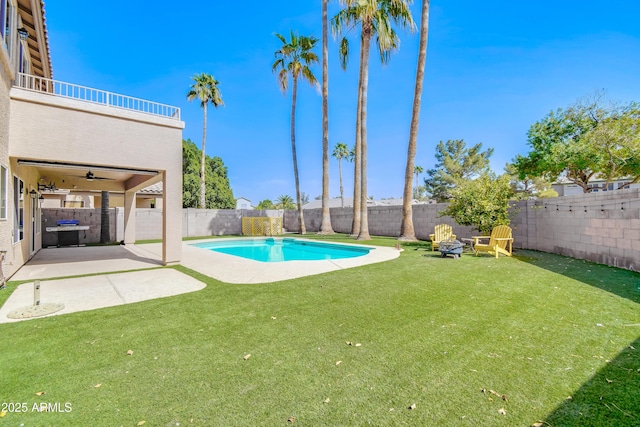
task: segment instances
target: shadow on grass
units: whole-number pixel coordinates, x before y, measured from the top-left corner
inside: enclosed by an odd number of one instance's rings
[[[640,420],[640,364],[640,338],[638,338],[620,353],[581,387],[574,394],[547,416],[543,425],[562,426],[640,426]]]
[[[640,273],[578,259],[566,257],[559,255],[536,251],[526,250],[518,250],[513,257],[519,260],[584,283],[640,304]]]

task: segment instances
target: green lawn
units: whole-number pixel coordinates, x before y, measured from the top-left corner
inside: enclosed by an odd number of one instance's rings
[[[459,259],[441,259],[425,245],[408,245],[397,260],[272,284],[233,285],[222,283],[179,267],[174,267],[207,283],[206,289],[195,293],[105,309],[1,325],[0,386],[1,402],[27,403],[28,413],[7,413],[0,425],[107,426],[188,426],[338,426],[342,425],[483,426],[530,426],[537,422],[554,426],[640,426],[640,274],[568,258],[531,251],[517,251],[514,258],[475,257],[466,254]],[[71,412],[32,412],[34,402],[70,404]],[[371,244],[394,246],[396,240],[376,237]],[[352,243],[347,236],[315,237]],[[15,285],[0,293],[0,303]]]

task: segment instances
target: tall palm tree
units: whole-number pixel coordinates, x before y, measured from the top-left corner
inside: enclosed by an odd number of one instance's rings
[[[417,139],[424,77],[428,39],[430,0],[422,0],[421,19],[420,31],[419,54],[417,67],[413,106],[407,157],[407,161],[405,173],[405,182],[403,196],[403,204],[401,230],[401,234],[398,240],[416,240],[412,217],[412,207],[410,199],[412,192],[412,174],[415,171],[414,164],[417,146]]]
[[[409,7],[410,0],[339,0],[343,8],[333,19],[333,28],[335,33],[343,33],[360,26],[360,60],[356,133],[356,152],[355,167],[360,167],[360,227],[357,240],[369,240],[367,205],[367,112],[368,74],[371,39],[375,38],[382,63],[387,63],[392,52],[397,48],[399,39],[395,31],[392,27],[392,22],[402,27],[413,29],[415,25]],[[349,52],[349,40],[344,36],[340,43],[341,65],[345,68]]]
[[[203,132],[200,179],[200,190],[199,207],[203,209],[206,207],[205,192],[205,168],[206,156],[205,152],[206,144],[207,122],[207,106],[210,102],[216,108],[221,105],[225,105],[218,87],[219,82],[210,74],[200,73],[192,77],[194,82],[187,93],[187,98],[190,102],[197,98],[201,103],[204,117],[203,122]]]
[[[329,203],[329,153],[328,130],[328,42],[327,29],[328,25],[327,16],[327,6],[328,0],[322,0],[322,130],[323,134],[322,138],[323,156],[322,164],[323,166],[322,191],[322,219],[319,234],[334,234],[331,223]]]
[[[341,160],[346,157],[348,160],[351,154],[346,144],[339,142],[334,148],[332,155],[338,160],[339,174],[340,187],[341,201],[341,207],[344,207],[344,193],[342,173]]]
[[[424,168],[421,166],[416,165],[415,167],[414,165],[414,173],[416,181],[416,185],[414,193],[416,200],[418,197],[419,177],[420,174],[424,172]]]
[[[292,152],[294,171],[294,176],[298,209],[298,215],[300,234],[306,234],[306,230],[304,222],[300,191],[298,168],[295,140],[295,118],[298,78],[302,77],[312,85],[317,86],[318,83],[316,78],[311,70],[310,65],[318,62],[318,57],[312,50],[315,46],[318,40],[312,36],[298,36],[291,31],[290,35],[291,39],[288,42],[285,37],[276,33],[275,36],[282,42],[282,46],[275,53],[275,61],[272,66],[272,71],[277,72],[278,82],[283,94],[287,92],[289,74],[293,80],[292,91],[291,124],[291,134]]]

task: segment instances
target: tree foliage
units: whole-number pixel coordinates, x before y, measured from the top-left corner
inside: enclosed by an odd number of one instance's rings
[[[257,210],[266,210],[277,209],[273,202],[269,199],[265,199],[265,200],[260,201],[258,205],[256,207]]]
[[[205,176],[206,180],[205,195],[205,208],[210,209],[234,209],[236,205],[232,190],[227,175],[227,170],[221,158],[205,156]],[[194,208],[199,206],[200,186],[200,172],[201,152],[191,140],[183,140],[182,148],[183,156],[183,208]]]
[[[485,173],[473,180],[460,181],[451,191],[451,200],[447,207],[440,215],[453,217],[459,225],[472,226],[482,233],[488,234],[496,225],[508,225],[510,221],[509,211],[511,207],[510,201],[513,196],[509,175],[504,175],[497,177],[492,173]]]
[[[299,36],[292,31],[288,42],[285,37],[277,33],[274,35],[282,42],[282,46],[274,53],[275,57],[275,61],[272,65],[272,71],[277,73],[278,83],[283,94],[287,91],[289,76],[290,75],[293,81],[292,89],[291,120],[290,119],[291,133],[292,156],[294,172],[294,178],[298,208],[298,221],[300,234],[306,234],[306,230],[303,215],[300,188],[295,133],[296,128],[295,125],[297,92],[298,78],[301,77],[309,82],[313,86],[318,86],[317,80],[311,69],[311,65],[318,63],[318,57],[313,51],[318,40],[312,36]]]
[[[353,30],[357,31],[359,26],[360,42],[360,61],[358,87],[355,148],[354,181],[354,220],[352,226],[352,235],[357,235],[357,240],[370,240],[368,223],[367,192],[367,159],[368,155],[367,130],[367,110],[369,71],[369,62],[371,39],[375,39],[382,64],[387,64],[392,54],[398,47],[400,41],[393,24],[413,31],[415,27],[408,0],[339,0],[343,8],[332,20],[333,35],[343,35],[339,45],[339,55],[342,68],[346,69],[349,56],[349,40],[345,35]]]
[[[218,87],[219,82],[211,75],[204,73],[200,73],[192,77],[194,82],[187,93],[187,99],[192,102],[195,98],[199,100],[203,109],[203,132],[200,171],[200,181],[199,208],[206,208],[206,199],[206,180],[205,165],[207,126],[207,106],[210,102],[216,108],[221,105],[225,105]]]
[[[551,182],[543,177],[527,177],[521,178],[519,173],[515,166],[511,163],[507,163],[505,166],[505,174],[509,177],[512,190],[516,199],[523,200],[535,198],[543,198],[558,197],[558,193],[554,190],[553,190]]]
[[[634,183],[640,181],[640,108],[638,104],[617,105],[606,101],[601,93],[597,93],[573,104],[565,110],[559,109],[532,125],[528,132],[528,143],[532,149],[527,156],[517,156],[514,163],[521,179],[533,177],[542,177],[552,181],[562,177],[583,188],[585,193],[590,191],[589,181],[597,175],[609,181],[624,177],[631,177]]]
[[[434,169],[427,170],[428,177],[424,180],[426,192],[434,199],[440,202],[448,201],[452,196],[452,190],[459,184],[475,177],[489,171],[489,159],[493,152],[493,147],[482,152],[482,143],[479,143],[467,149],[465,140],[448,140],[445,144],[441,140],[436,147],[436,152],[435,156],[438,163],[436,164]]]
[[[281,195],[277,198],[276,202],[276,206],[275,204],[276,209],[292,210],[296,210],[296,205],[292,197],[288,195]]]

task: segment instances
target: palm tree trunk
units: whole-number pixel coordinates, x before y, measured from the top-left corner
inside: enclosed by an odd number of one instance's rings
[[[357,240],[370,240],[368,221],[367,186],[367,103],[368,81],[368,69],[371,34],[371,23],[363,23],[362,35],[363,43],[361,69],[362,85],[361,96],[360,119],[361,123],[360,127],[361,135],[361,181],[360,224],[360,229]]]
[[[328,56],[327,19],[327,4],[328,0],[322,0],[322,54],[323,58],[322,63],[322,129],[323,135],[322,139],[323,155],[322,166],[323,170],[322,187],[322,219],[319,234],[335,234],[332,228],[329,204],[329,153],[328,130]]]
[[[353,237],[357,237],[360,231],[361,217],[361,171],[361,112],[362,90],[362,75],[360,71],[359,77],[357,103],[356,134],[354,152],[354,186],[353,209],[353,217],[351,235]],[[363,42],[361,37],[360,56],[360,64],[362,64],[363,58]]]
[[[339,171],[340,184],[341,204],[342,209],[344,206],[344,192],[342,175],[341,160],[341,158],[338,159]]]
[[[203,122],[203,134],[201,159],[200,182],[200,197],[199,204],[201,209],[205,209],[206,205],[205,195],[206,193],[205,188],[205,164],[206,156],[205,152],[206,144],[207,118],[207,103],[204,103],[203,106],[204,117]]]
[[[412,217],[412,206],[409,198],[412,192],[411,184],[417,145],[417,141],[421,100],[426,62],[426,57],[428,37],[428,27],[430,0],[422,0],[421,27],[420,33],[419,52],[417,68],[412,117],[410,128],[407,162],[405,173],[405,182],[401,230],[401,234],[398,240],[416,240],[415,232]],[[418,177],[416,174],[416,189],[418,182]]]
[[[109,191],[101,191],[101,220],[100,239],[100,243],[107,243],[111,241],[110,232],[110,225],[109,204],[110,206],[109,197]]]
[[[300,234],[306,234],[306,230],[304,222],[300,190],[298,169],[296,148],[295,141],[295,115],[297,95],[297,76],[293,76],[292,98],[291,121],[291,133],[292,153],[294,172],[294,177],[296,192],[296,197],[298,212],[299,230]]]

